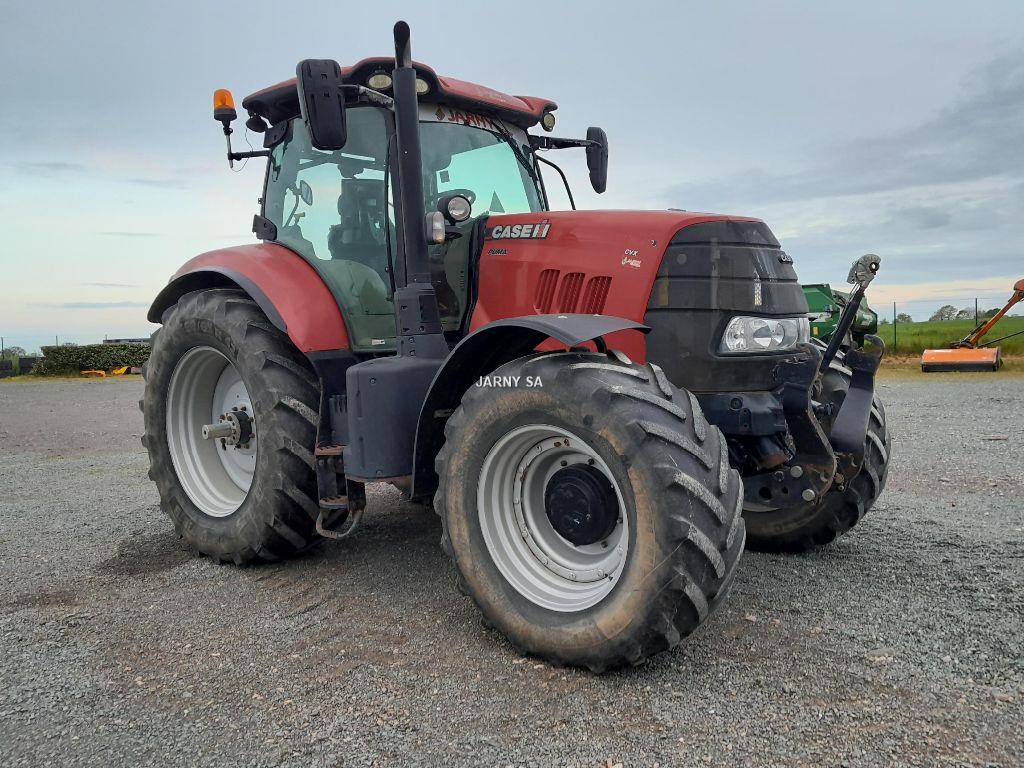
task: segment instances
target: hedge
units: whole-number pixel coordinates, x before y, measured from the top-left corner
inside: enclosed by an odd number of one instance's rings
[[[4,358],[0,358],[0,378],[4,378],[31,373],[35,365],[42,358],[37,356],[23,356],[9,355]]]
[[[35,366],[34,373],[46,375],[77,373],[83,370],[107,370],[123,366],[142,366],[146,361],[150,353],[150,345],[142,343],[123,343],[119,344],[97,344],[77,346],[51,346],[43,347],[44,358]]]
[[[27,356],[18,358],[18,366],[19,374],[24,375],[32,372],[35,366],[42,358],[38,356]]]

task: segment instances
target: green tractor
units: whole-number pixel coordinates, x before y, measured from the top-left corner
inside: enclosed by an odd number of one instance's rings
[[[802,286],[809,310],[808,315],[810,323],[811,337],[827,343],[830,339],[849,300],[849,294],[832,288],[828,283],[823,284],[806,284]],[[878,315],[867,305],[866,301],[862,301],[855,316],[850,332],[853,344],[858,347],[862,347],[866,335],[876,333],[878,326]]]

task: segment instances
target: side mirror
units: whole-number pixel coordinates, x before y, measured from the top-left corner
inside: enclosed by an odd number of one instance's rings
[[[606,133],[600,127],[588,127],[586,139],[594,143],[586,146],[586,156],[590,179],[594,191],[600,194],[606,191],[608,163],[608,141]]]
[[[299,180],[299,196],[300,198],[306,206],[312,206],[313,200],[313,192],[309,184],[304,180]]]
[[[334,60],[322,60],[308,59],[300,62],[296,68],[297,89],[301,115],[309,133],[312,146],[317,149],[329,151],[343,148],[346,142],[347,134],[344,99],[339,65]]]

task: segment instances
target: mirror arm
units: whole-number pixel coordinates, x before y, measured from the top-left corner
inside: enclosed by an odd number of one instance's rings
[[[234,152],[229,151],[228,155],[230,161],[234,161],[256,157],[268,157],[272,154],[270,150],[255,150],[257,151]]]
[[[585,139],[572,139],[533,135],[529,135],[531,147],[535,150],[544,149],[542,150],[575,148],[583,148],[598,145],[598,142]]]
[[[378,92],[360,85],[350,84],[341,85],[343,91],[355,92],[359,96],[363,97],[369,102],[394,111],[394,99],[390,97]]]
[[[543,158],[535,154],[537,160],[555,169],[561,177],[567,193],[572,210],[576,210],[576,208],[569,184],[565,175],[561,168],[554,163]]]

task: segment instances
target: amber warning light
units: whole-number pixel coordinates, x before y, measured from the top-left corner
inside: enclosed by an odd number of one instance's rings
[[[213,96],[214,118],[222,124],[227,146],[227,155],[229,162],[229,167],[233,167],[234,161],[255,157],[265,157],[270,155],[269,150],[258,150],[246,152],[233,152],[231,144],[231,136],[232,132],[231,123],[237,118],[233,97],[230,91],[226,89],[216,89]]]
[[[214,93],[213,101],[214,111],[214,118],[223,123],[227,128],[227,124],[233,121],[237,116],[232,95],[230,91],[226,89],[217,89]]]

